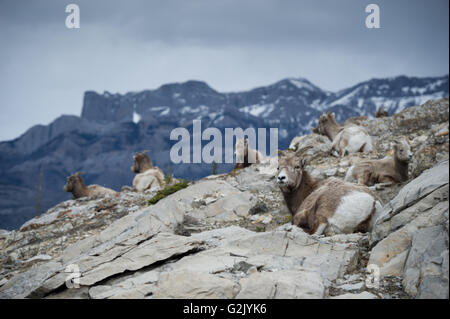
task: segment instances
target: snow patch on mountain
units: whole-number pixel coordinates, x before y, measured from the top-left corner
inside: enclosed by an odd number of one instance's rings
[[[133,121],[135,124],[139,123],[141,119],[141,115],[139,115],[135,110],[133,113]]]
[[[317,88],[310,84],[311,83],[307,80],[302,78],[298,78],[296,79],[289,79],[289,82],[295,86],[300,89],[304,89],[312,91],[316,90]]]
[[[241,111],[245,112],[257,117],[261,116],[262,117],[266,117],[273,111],[275,107],[273,103],[271,104],[265,104],[261,105],[259,104],[247,106],[241,108]]]

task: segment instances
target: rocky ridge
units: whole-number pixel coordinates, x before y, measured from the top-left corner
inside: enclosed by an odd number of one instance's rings
[[[294,136],[308,134],[322,112],[334,111],[338,121],[343,121],[352,116],[364,116],[373,117],[381,106],[391,115],[409,107],[449,96],[449,76],[445,75],[436,77],[414,77],[402,76],[368,80],[337,92],[330,92],[322,89],[304,78],[288,78],[269,85],[246,91],[230,93],[218,92],[202,81],[165,84],[156,89],[123,94],[99,93],[88,91],[84,94],[81,116],[62,115],[48,125],[36,125],[14,140],[0,142],[0,227],[10,230],[19,228],[23,223],[63,201],[70,199],[70,195],[61,191],[66,177],[81,170],[86,183],[101,185],[118,191],[124,185],[131,185],[134,175],[129,169],[135,152],[151,149],[152,162],[166,173],[170,171],[174,177],[197,180],[212,173],[211,164],[174,163],[170,161],[170,151],[175,142],[168,139],[173,129],[183,127],[192,133],[194,120],[201,120],[202,130],[212,126],[224,133],[226,128],[265,128],[268,133],[270,128],[278,128],[278,148],[286,149]],[[221,163],[217,168],[217,172],[224,173],[233,169],[233,164]]]
[[[448,98],[407,109],[391,117],[378,119],[354,118],[348,120],[366,127],[375,140],[375,150],[367,154],[354,154],[338,159],[326,154],[330,143],[315,134],[303,136],[300,148],[312,146],[307,152],[311,157],[308,169],[315,177],[324,178],[330,176],[343,177],[350,165],[364,158],[381,158],[389,151],[391,142],[402,136],[409,137],[415,155],[410,167],[411,180],[403,184],[376,190],[385,205],[372,232],[323,237],[311,236],[290,224],[290,217],[270,168],[258,165],[225,174],[208,176],[150,206],[146,202],[153,194],[140,194],[125,190],[115,197],[108,196],[91,200],[83,199],[67,201],[28,221],[17,231],[0,231],[0,298],[448,298],[448,113],[449,109]],[[368,271],[374,264],[380,272],[380,283],[371,284]],[[80,271],[79,288],[67,288],[72,285],[74,269]]]

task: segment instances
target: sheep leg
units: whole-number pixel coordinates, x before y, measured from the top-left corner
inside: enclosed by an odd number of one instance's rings
[[[319,225],[316,230],[313,234],[314,235],[318,236],[322,235],[324,231],[327,226],[327,223],[323,223],[319,224]]]
[[[374,190],[381,190],[385,188],[385,187],[392,186],[393,184],[392,182],[388,182],[386,183],[380,183],[376,184],[373,186],[369,187],[369,189]]]

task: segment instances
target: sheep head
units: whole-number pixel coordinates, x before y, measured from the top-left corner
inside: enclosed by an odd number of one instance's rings
[[[306,159],[298,156],[294,152],[279,158],[278,162],[277,177],[277,182],[282,192],[290,192],[300,187],[302,182],[303,174],[303,170],[306,164]]]
[[[152,163],[149,157],[149,156],[145,153],[149,151],[144,151],[140,153],[135,153],[137,154],[133,156],[133,164],[131,167],[131,171],[137,174],[145,171],[148,169],[153,167]]]
[[[245,160],[248,156],[248,140],[245,138],[241,139],[237,139],[236,141],[235,148],[235,154],[237,163],[244,163]]]
[[[395,156],[397,159],[403,162],[408,162],[412,159],[413,155],[411,148],[408,142],[405,138],[403,138],[399,141],[394,143],[393,147]]]
[[[80,176],[82,172],[78,172],[74,174],[73,174],[68,177],[67,176],[67,181],[64,187],[64,191],[69,192],[70,192],[74,191],[77,187],[82,186],[84,186],[84,182],[81,176]]]
[[[335,118],[335,113],[333,112],[332,114],[330,111],[327,113],[327,117],[328,121],[334,124],[338,124]]]
[[[334,123],[336,122],[334,118],[334,113],[331,114],[329,111],[327,114],[322,114],[319,119],[318,127],[316,129],[317,132],[321,134],[324,134],[326,131],[326,127],[332,123]]]

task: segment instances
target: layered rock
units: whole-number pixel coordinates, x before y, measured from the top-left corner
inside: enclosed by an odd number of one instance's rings
[[[371,240],[376,243],[370,254],[369,264],[379,265],[381,276],[393,275],[402,277],[405,290],[411,296],[421,298],[448,298],[448,216],[449,212],[448,195],[449,190],[448,159],[428,170],[405,186],[393,200],[388,203],[380,216],[371,235]]]

